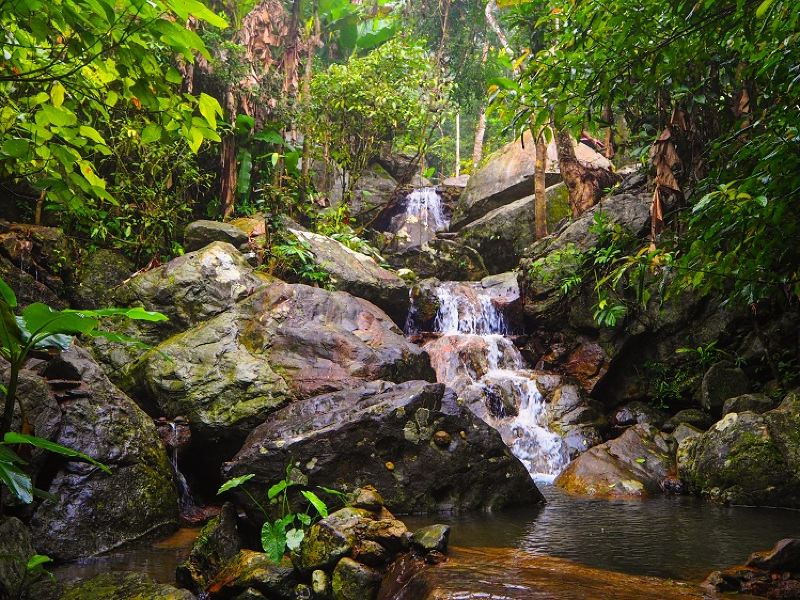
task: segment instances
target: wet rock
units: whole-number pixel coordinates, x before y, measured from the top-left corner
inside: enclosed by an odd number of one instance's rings
[[[222,468],[224,478],[254,472],[253,487],[257,490],[282,477],[289,458],[301,465],[311,484],[337,488],[348,485],[374,484],[384,495],[390,510],[403,513],[448,510],[498,509],[503,506],[528,505],[541,501],[541,496],[521,463],[509,453],[498,433],[457,403],[455,395],[440,384],[413,381],[397,385],[381,382],[368,383],[359,389],[329,394],[294,403],[275,413],[251,434],[238,454]],[[453,440],[449,449],[443,450],[431,440],[437,429],[450,432]]]
[[[134,264],[127,258],[118,252],[106,249],[98,249],[83,257],[79,266],[72,296],[73,305],[78,308],[96,309],[105,307],[113,304],[113,296],[115,288],[122,284],[135,270]]]
[[[566,356],[560,368],[562,372],[574,378],[587,393],[591,393],[599,380],[604,376],[608,369],[610,361],[608,354],[602,346],[595,341],[580,340],[576,347]]]
[[[403,324],[409,307],[408,285],[396,274],[378,265],[372,257],[353,250],[338,241],[326,236],[314,233],[290,229],[291,233],[298,239],[308,244],[314,255],[314,262],[329,274],[331,287],[370,301],[390,315],[396,323]]]
[[[554,431],[561,435],[566,445],[571,459],[602,442],[602,430],[606,425],[605,419],[595,403],[585,396],[580,387],[572,383],[565,383],[555,388],[550,397],[547,409],[548,426]]]
[[[778,408],[760,415],[752,412],[729,413],[687,448],[686,466],[680,473],[691,490],[718,501],[738,504],[779,506],[795,508],[800,507],[800,444],[797,440],[797,432],[800,428],[800,395],[790,392]]]
[[[706,411],[719,415],[725,401],[747,393],[749,388],[749,381],[743,370],[726,361],[720,361],[709,368],[704,375],[701,386],[701,404]]]
[[[145,598],[149,600],[194,600],[195,596],[187,590],[181,590],[169,585],[157,583],[145,575],[136,573],[111,572],[100,575],[88,580],[78,582],[68,586],[61,597],[61,600],[140,600]]]
[[[345,508],[331,514],[313,525],[307,532],[298,550],[293,556],[295,566],[302,572],[312,572],[316,570],[325,570],[334,566],[341,558],[349,555],[358,540],[359,533],[366,529],[369,520],[369,516],[357,509]]]
[[[31,526],[37,550],[54,558],[65,560],[98,554],[153,532],[177,526],[178,512],[177,493],[170,464],[153,422],[135,403],[112,384],[85,350],[74,346],[43,367],[45,378],[61,380],[71,373],[77,385],[58,400],[64,417],[56,442],[86,454],[108,465],[112,473],[108,474],[87,463],[75,461],[62,462],[55,454],[51,458],[55,475],[46,490],[54,497],[40,503],[33,516]]]
[[[279,564],[274,564],[266,554],[249,550],[240,550],[234,557],[225,564],[207,588],[212,597],[230,598],[251,589],[258,591],[268,598],[278,600],[294,600],[294,589],[297,584],[296,573],[290,563],[284,560]]]
[[[191,431],[185,417],[179,416],[170,421],[163,417],[159,417],[155,422],[158,434],[165,446],[172,451],[178,451],[189,447],[191,440]]]
[[[497,208],[460,228],[458,233],[463,242],[479,252],[490,273],[500,273],[517,267],[527,248],[535,242],[534,196],[530,195]],[[563,183],[548,187],[546,194],[548,206],[547,217],[548,230],[552,231],[556,224],[570,215],[566,188]]]
[[[420,248],[411,248],[402,252],[386,255],[386,260],[396,269],[404,268],[409,269],[421,278],[437,277],[442,280],[455,281],[477,281],[489,275],[482,258],[476,250],[458,240],[436,238]]]
[[[605,498],[640,498],[662,493],[669,481],[676,478],[676,467],[673,447],[669,438],[648,424],[637,424],[626,430],[620,437],[590,449],[573,460],[557,478],[555,484],[570,493]]]
[[[398,381],[433,377],[427,355],[418,347],[408,342],[387,316],[372,304],[342,292],[332,292],[312,287],[274,282],[230,310],[184,333],[173,337],[146,354],[132,370],[140,395],[154,399],[161,413],[170,418],[179,415],[186,416],[198,441],[204,443],[216,440],[240,440],[273,411],[291,400],[358,385],[364,380],[387,379]]]
[[[241,548],[241,542],[238,530],[236,508],[230,503],[226,503],[218,516],[209,521],[202,529],[191,549],[188,558],[177,567],[176,580],[179,585],[196,593],[204,592],[217,575],[224,565],[234,558]]]
[[[349,503],[350,507],[376,512],[380,512],[384,505],[384,500],[378,491],[372,485],[367,485],[354,491],[352,499]]]
[[[325,571],[319,569],[313,571],[311,577],[311,585],[313,593],[319,596],[327,596],[330,592],[330,579],[328,575]]]
[[[238,227],[229,223],[207,220],[198,220],[187,225],[184,231],[184,246],[187,251],[193,251],[198,250],[214,242],[224,242],[230,244],[235,247],[239,248],[248,241],[248,235]]]
[[[242,592],[234,597],[233,600],[269,600],[262,593],[254,588],[247,588]]]
[[[332,581],[333,596],[335,600],[367,600],[374,598],[377,594],[381,578],[381,572],[346,557],[339,561],[333,572]]]
[[[470,177],[469,181],[456,206],[451,229],[455,230],[499,207],[529,195],[533,189],[533,173],[535,161],[535,144],[527,131],[523,137],[524,144],[519,140],[510,143],[493,155],[486,164]],[[581,162],[609,168],[609,161],[584,144],[577,144],[576,155]],[[558,159],[554,144],[548,146],[547,174],[546,182],[549,187],[561,181],[557,165]]]
[[[0,274],[17,294],[19,304],[23,306],[40,300],[55,308],[62,308],[66,306],[65,300],[74,277],[74,248],[70,239],[58,228],[26,224],[0,222]]]
[[[663,430],[669,432],[675,431],[678,426],[682,424],[686,424],[704,430],[708,428],[713,422],[712,418],[707,413],[700,409],[690,409],[692,408],[679,411],[665,422],[662,427]]]
[[[21,594],[26,580],[26,565],[28,561],[35,553],[29,531],[21,521],[15,517],[4,517],[0,522],[0,598],[9,598],[26,597]]]
[[[450,526],[441,524],[435,524],[418,529],[413,534],[411,540],[412,546],[425,553],[434,551],[446,554],[448,546],[450,531]]]
[[[661,410],[651,405],[644,402],[634,401],[616,410],[612,415],[610,420],[612,424],[618,427],[627,427],[635,424],[644,423],[649,424],[660,429],[667,419],[667,415]]]
[[[747,561],[746,566],[771,572],[792,572],[796,573],[800,572],[800,540],[792,538],[781,539],[771,550],[764,552],[757,552],[752,554]]]
[[[773,408],[775,403],[766,394],[746,394],[727,399],[724,403],[722,409],[723,416],[733,412],[744,412],[748,411],[758,413],[763,413]]]

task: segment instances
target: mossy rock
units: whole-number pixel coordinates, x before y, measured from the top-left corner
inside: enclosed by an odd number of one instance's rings
[[[157,583],[144,575],[135,573],[117,573],[113,572],[100,575],[91,579],[67,586],[60,600],[195,600],[195,596],[187,590],[178,589],[169,585]]]

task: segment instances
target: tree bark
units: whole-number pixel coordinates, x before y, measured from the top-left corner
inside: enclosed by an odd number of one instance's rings
[[[610,171],[600,168],[581,164],[576,157],[572,138],[567,131],[558,131],[556,135],[556,142],[560,172],[569,192],[569,201],[573,217],[578,217],[598,202],[602,195],[604,189],[612,187],[619,181],[619,177]]]
[[[546,180],[547,146],[545,140],[544,131],[539,131],[537,136],[532,132],[536,139],[535,150],[535,163],[534,186],[535,197],[534,202],[535,235],[536,239],[541,239],[547,235],[547,214],[546,191]]]
[[[487,115],[487,106],[485,102],[481,104],[475,131],[472,158],[473,172],[477,170],[483,155],[483,148],[486,129]],[[482,51],[481,64],[484,65],[488,57],[489,45],[488,37],[484,42]]]
[[[488,0],[485,10],[485,16],[487,22],[498,38],[501,45],[509,56],[513,56],[514,52],[510,45],[506,36],[499,24],[494,14],[497,9],[496,0]]]

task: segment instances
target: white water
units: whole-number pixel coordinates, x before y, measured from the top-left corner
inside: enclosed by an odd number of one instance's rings
[[[407,197],[407,202],[405,212],[407,218],[414,219],[421,224],[427,229],[434,232],[446,230],[449,226],[449,222],[444,213],[440,195],[434,187],[425,187],[413,190]]]
[[[477,414],[498,431],[511,450],[523,463],[536,481],[551,482],[570,460],[563,439],[547,427],[546,403],[536,386],[533,372],[527,369],[523,358],[511,340],[505,337],[510,329],[504,316],[491,300],[488,291],[464,284],[444,283],[436,290],[440,308],[434,322],[434,329],[444,335],[426,344],[439,381],[449,384],[465,397]]]

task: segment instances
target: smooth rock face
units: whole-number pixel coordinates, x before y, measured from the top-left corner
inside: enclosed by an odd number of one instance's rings
[[[729,413],[701,436],[693,440],[686,450],[685,466],[681,467],[681,477],[693,492],[702,494],[714,500],[736,504],[778,506],[794,508],[800,507],[800,441],[797,433],[800,429],[800,395],[794,392],[787,395],[779,407],[760,415],[752,412]]]
[[[605,419],[596,405],[586,397],[577,385],[570,383],[566,383],[557,387],[551,394],[547,407],[548,424],[551,429],[561,435],[565,442],[571,459],[586,451],[602,442],[602,430],[606,425]]]
[[[533,189],[533,182],[535,159],[535,145],[529,132],[525,132],[522,143],[518,139],[508,144],[489,159],[485,166],[472,175],[456,206],[451,227],[454,231],[500,206],[529,195]],[[610,168],[610,162],[584,144],[577,144],[576,155],[581,162],[604,168]],[[558,160],[555,144],[548,145],[547,176],[546,185],[551,186],[560,181],[557,164]]]
[[[205,220],[198,220],[187,225],[184,231],[184,246],[187,251],[193,251],[198,250],[214,242],[225,242],[230,244],[237,248],[248,241],[248,236],[239,228],[231,224],[217,221]]]
[[[16,598],[22,587],[26,576],[26,563],[35,553],[32,544],[29,531],[21,521],[15,517],[4,517],[0,522],[0,573],[0,598]]]
[[[37,550],[54,558],[67,560],[100,553],[157,530],[175,527],[178,519],[178,500],[171,467],[152,420],[129,398],[109,382],[100,368],[83,349],[73,347],[47,365],[44,375],[49,378],[75,380],[75,385],[59,403],[63,414],[61,427],[56,442],[84,453],[110,466],[110,475],[86,463],[74,461],[66,462],[57,471],[47,491],[55,497],[40,503],[33,516],[31,526]]]
[[[459,236],[468,245],[476,249],[483,259],[490,273],[494,274],[516,268],[526,249],[535,242],[534,196],[527,196],[509,204],[501,206],[489,212],[478,219],[463,226],[459,231]],[[548,230],[552,230],[558,222],[570,214],[564,183],[549,187],[546,193],[548,205]]]
[[[250,484],[255,491],[281,478],[290,459],[300,465],[311,484],[337,488],[373,484],[383,493],[390,510],[403,513],[451,510],[498,509],[504,506],[525,505],[540,502],[542,498],[522,464],[510,454],[497,432],[467,410],[457,405],[455,394],[440,384],[413,381],[397,385],[380,382],[368,383],[358,390],[329,394],[294,403],[275,413],[252,433],[234,459],[223,466],[223,477],[228,478],[246,473],[257,474]],[[450,446],[444,449],[432,439],[437,431],[447,431],[451,437]],[[248,500],[242,495],[239,499],[246,504]]]
[[[667,436],[648,424],[637,424],[624,432],[620,437],[590,449],[573,460],[554,482],[569,493],[605,498],[635,498],[651,496],[671,489],[671,482],[677,479],[674,451]]]
[[[429,552],[434,551],[446,554],[448,546],[450,531],[450,526],[441,524],[435,524],[418,529],[413,534],[411,540],[413,546],[425,552]]]
[[[333,288],[370,301],[379,307],[392,317],[396,323],[402,324],[405,319],[409,304],[408,286],[400,277],[377,264],[374,259],[351,249],[334,239],[319,234],[290,229],[291,233],[298,239],[307,243],[314,255],[314,262],[329,273]]]
[[[726,361],[721,361],[711,366],[704,375],[701,386],[701,403],[704,409],[718,416],[726,400],[748,393],[749,387],[749,381],[743,370]]]
[[[160,411],[168,417],[186,415],[194,433],[202,440],[241,439],[273,410],[294,399],[360,385],[364,380],[383,379],[398,381],[433,377],[427,355],[418,347],[408,342],[388,317],[371,303],[341,292],[332,292],[303,285],[273,282],[223,314],[168,340],[145,355],[132,371],[142,393],[154,399]]]
[[[145,599],[152,600],[195,600],[195,596],[187,590],[178,589],[170,585],[160,584],[155,582],[143,574],[133,573],[112,572],[101,575],[88,580],[80,581],[67,587],[60,600],[141,600]]]

